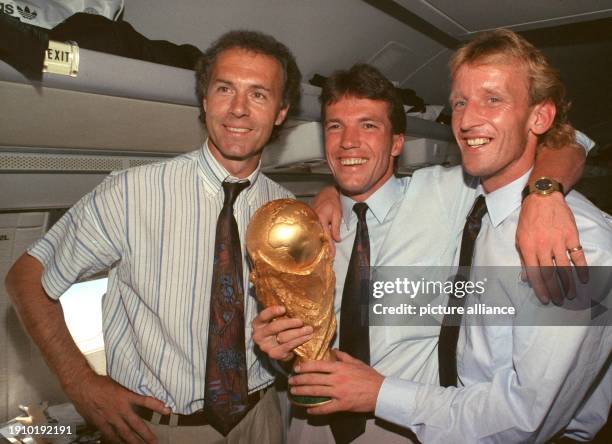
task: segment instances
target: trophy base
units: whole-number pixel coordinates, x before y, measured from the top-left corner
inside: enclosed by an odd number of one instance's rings
[[[294,395],[289,393],[289,399],[293,405],[304,407],[314,407],[323,405],[331,402],[331,398],[329,397],[306,396],[298,395]]]

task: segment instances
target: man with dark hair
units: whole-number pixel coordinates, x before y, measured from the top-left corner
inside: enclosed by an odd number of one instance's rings
[[[449,335],[454,326],[443,321],[438,348],[440,380],[425,377],[426,373],[389,372],[372,359],[375,369],[342,352],[335,363],[305,363],[297,372],[304,373],[290,379],[295,395],[332,396],[331,403],[308,410],[315,415],[342,411],[375,413],[377,418],[412,430],[422,442],[458,443],[463,442],[545,442],[550,439],[590,440],[606,421],[612,396],[612,376],[609,366],[612,338],[609,326],[591,326],[591,301],[578,298],[569,308],[539,306],[531,288],[519,279],[520,259],[514,244],[523,191],[537,194],[542,201],[551,197],[539,179],[525,189],[532,174],[538,142],[543,139],[550,143],[569,140],[561,133],[573,132],[556,106],[563,107],[564,96],[559,77],[538,50],[511,31],[499,30],[483,34],[457,52],[452,63],[452,85],[453,131],[462,152],[463,166],[439,173],[437,186],[453,189],[462,215],[471,212],[463,228],[460,255],[443,257],[441,265],[448,265],[458,260],[461,266],[515,266],[509,277],[489,278],[483,298],[468,296],[463,306],[452,294],[448,306],[466,308],[458,339]],[[556,263],[566,262],[577,251],[584,251],[591,265],[612,265],[612,226],[607,216],[576,192],[566,196],[580,230],[581,242],[555,256]],[[446,243],[450,240],[435,225],[421,232],[419,220],[432,208],[422,204],[409,222],[410,232],[401,237],[388,230],[393,243],[386,242],[378,254],[377,265],[390,254],[385,248],[402,242],[408,236],[412,240],[403,247],[419,249],[422,243],[435,252],[440,235]],[[501,325],[491,325],[490,317],[475,309],[479,302],[494,301],[514,308],[516,314]],[[370,327],[372,358],[386,354],[374,345],[374,331],[384,328],[387,335],[380,344],[394,343],[401,327]],[[418,355],[392,351],[393,359],[413,364]],[[592,286],[589,291],[609,293],[609,270],[603,287]],[[472,282],[482,278],[488,271],[472,267]],[[464,182],[463,171],[481,180]],[[410,189],[419,183],[419,174],[412,176]],[[436,201],[437,188],[428,197]],[[418,263],[429,267],[437,263]]]
[[[7,288],[21,319],[79,412],[102,431],[106,440],[114,442],[155,443],[248,442],[281,443],[282,429],[278,400],[272,386],[273,376],[255,355],[248,325],[258,310],[250,291],[244,248],[244,234],[252,213],[270,199],[290,197],[289,192],[259,173],[260,156],[275,127],[281,126],[290,107],[296,106],[299,95],[300,73],[289,49],[271,37],[251,30],[226,33],[208,49],[198,67],[198,93],[209,138],[201,149],[168,161],[114,173],[93,191],[82,198],[50,231],[18,260],[7,276]],[[108,268],[109,284],[102,308],[108,377],[95,374],[70,337],[57,299],[76,281]]]
[[[326,122],[327,107],[330,103],[338,101],[341,97],[353,96],[366,99],[379,100],[385,101],[388,105],[388,116],[393,134],[404,134],[406,130],[406,116],[401,98],[386,78],[382,77],[379,71],[371,65],[363,64],[357,64],[346,71],[339,71],[329,78],[325,84],[320,96],[321,112],[321,121]]]
[[[394,400],[394,393],[379,394],[386,379],[415,380],[425,384],[438,384],[437,346],[440,326],[368,326],[368,317],[360,308],[369,305],[369,276],[362,272],[370,266],[404,266],[441,267],[453,264],[465,219],[474,199],[474,190],[466,186],[461,169],[427,168],[416,171],[412,177],[398,178],[393,176],[393,161],[401,152],[405,141],[394,86],[376,69],[367,65],[357,65],[349,70],[336,72],[327,81],[321,95],[326,154],[329,165],[341,193],[342,219],[335,263],[336,285],[335,311],[339,318],[339,331],[335,344],[341,351],[336,352],[337,362],[311,361],[295,369],[299,374],[289,379],[294,395],[331,396],[330,403],[308,409],[308,413],[317,415],[336,414],[328,416],[307,418],[302,412],[295,411],[289,434],[290,443],[408,442],[412,432],[373,415],[378,402],[383,403],[382,396]],[[262,311],[253,322],[253,338],[260,348],[273,359],[290,362],[293,357],[293,348],[309,339],[310,329],[296,319],[275,319],[284,313],[283,307],[271,307]],[[568,150],[561,148],[557,152],[567,154]]]
[[[294,57],[287,47],[270,36],[259,32],[238,30],[228,32],[205,51],[196,65],[196,93],[200,107],[200,119],[206,125],[206,111],[204,107],[204,101],[215,61],[219,54],[229,49],[238,48],[254,53],[265,54],[275,58],[282,66],[283,74],[282,107],[289,107],[294,110],[298,109],[300,97],[301,74]],[[270,140],[274,139],[283,125],[284,121],[280,125],[275,125]]]

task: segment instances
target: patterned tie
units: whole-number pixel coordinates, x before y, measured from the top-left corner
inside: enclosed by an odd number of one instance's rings
[[[370,363],[369,318],[370,266],[370,247],[368,229],[365,218],[368,208],[366,203],[357,203],[352,207],[358,218],[355,238],[344,285],[341,307],[339,336],[340,350],[368,364]],[[330,422],[332,432],[337,444],[349,443],[365,432],[366,422],[366,415],[361,413],[344,412],[334,416]]]
[[[439,339],[438,349],[440,385],[444,387],[452,386],[456,386],[457,382],[457,367],[456,356],[457,344],[462,318],[461,314],[446,314],[443,319]],[[472,209],[466,221],[463,232],[460,253],[460,257],[459,264],[460,270],[454,282],[465,281],[469,278],[469,268],[471,265],[475,242],[481,227],[482,218],[487,212],[486,202],[484,196],[480,195],[476,200]],[[456,307],[463,306],[465,302],[465,297],[460,298],[450,295],[449,298],[448,307]],[[461,272],[465,272],[466,276],[462,276]]]
[[[210,424],[225,436],[243,417],[247,412],[248,400],[248,385],[246,365],[244,309],[244,293],[242,277],[242,254],[238,229],[233,210],[233,205],[239,193],[249,185],[249,181],[233,183],[227,182],[222,183],[225,194],[224,203],[218,218],[216,231],[208,339],[205,385],[205,406]]]

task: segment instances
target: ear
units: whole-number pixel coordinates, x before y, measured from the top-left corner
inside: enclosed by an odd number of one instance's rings
[[[207,112],[207,99],[205,96],[203,99],[203,106],[204,112]]]
[[[278,113],[274,123],[275,126],[278,126],[282,124],[286,117],[289,109],[289,106],[284,106],[286,107],[281,108]]]
[[[534,106],[530,118],[530,123],[529,128],[534,134],[539,135],[544,134],[553,124],[556,113],[556,107],[552,101],[545,101]]]
[[[393,142],[391,152],[391,156],[395,157],[399,156],[402,153],[405,140],[405,137],[403,133],[399,133],[401,134],[395,134],[391,137],[393,137]]]

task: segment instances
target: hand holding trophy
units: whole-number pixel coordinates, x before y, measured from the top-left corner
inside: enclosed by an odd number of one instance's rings
[[[250,223],[247,231],[246,244],[252,266],[250,278],[255,286],[257,299],[265,308],[274,305],[284,305],[288,317],[301,319],[305,325],[310,325],[313,329],[312,339],[293,350],[299,362],[307,360],[327,360],[332,359],[330,344],[336,332],[336,322],[333,303],[335,282],[329,244],[322,227],[315,213],[308,205],[292,199],[280,199],[269,202],[257,210]],[[300,405],[313,406],[329,402],[329,398],[321,397],[291,396],[292,403]]]

